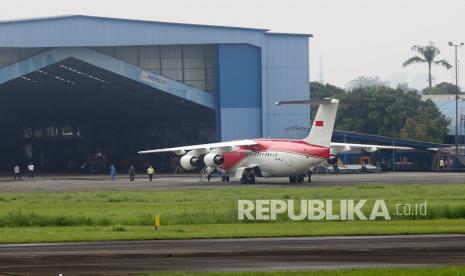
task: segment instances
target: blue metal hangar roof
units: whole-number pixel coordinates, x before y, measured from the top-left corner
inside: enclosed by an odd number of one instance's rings
[[[192,44],[246,43],[260,47],[265,43],[264,35],[313,36],[309,34],[288,34],[272,33],[265,29],[204,25],[176,23],[101,17],[80,15],[63,16],[0,21],[0,47],[65,47],[88,46],[112,46],[145,45]]]

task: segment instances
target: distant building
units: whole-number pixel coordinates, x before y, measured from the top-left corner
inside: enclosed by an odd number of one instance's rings
[[[449,135],[455,135],[456,118],[455,99],[455,95],[422,95],[422,100],[431,99],[445,116],[450,119],[449,130]],[[465,95],[461,95],[458,104],[459,126],[459,135],[465,135]]]

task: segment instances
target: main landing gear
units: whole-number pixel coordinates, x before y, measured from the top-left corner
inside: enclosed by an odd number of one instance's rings
[[[289,176],[289,182],[292,183],[303,183],[305,178],[305,176],[304,175],[301,175],[297,176]]]
[[[245,171],[242,176],[241,179],[241,184],[255,184],[256,182],[256,180],[255,175],[253,171]]]
[[[222,176],[221,180],[223,181],[221,182],[229,182],[230,181],[230,177],[228,176]]]

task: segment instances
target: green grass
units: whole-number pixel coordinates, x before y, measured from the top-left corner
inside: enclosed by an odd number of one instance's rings
[[[393,216],[393,220],[432,219],[446,218],[451,219],[465,218],[465,185],[417,185],[364,185],[352,187],[341,187],[303,188],[292,187],[280,188],[261,188],[239,187],[203,190],[199,189],[193,190],[163,191],[117,192],[43,193],[0,193],[0,227],[43,226],[105,226],[116,225],[135,226],[152,225],[154,214],[160,214],[164,225],[214,224],[223,223],[237,223],[237,199],[293,199],[297,201],[301,199],[333,199],[336,204],[338,199],[367,199],[372,202],[376,199],[384,199],[393,214],[396,203],[418,203],[427,201],[428,207],[428,216]],[[287,216],[279,216],[278,222],[288,222]]]
[[[352,269],[320,270],[300,272],[240,272],[218,273],[174,273],[140,274],[148,276],[152,275],[167,276],[167,275],[174,276],[288,276],[354,276],[376,276],[380,275],[397,276],[423,275],[430,276],[447,276],[452,275],[457,276],[461,276],[465,275],[465,266],[449,266],[445,267],[433,267],[411,268],[385,268],[363,269]]]
[[[45,241],[167,238],[281,236],[344,235],[430,233],[463,233],[465,213],[465,185],[460,184],[448,185],[369,185],[345,187],[325,187],[305,188],[296,186],[269,188],[238,187],[168,191],[159,191],[51,193],[0,193],[0,242]],[[398,203],[418,203],[427,201],[427,216],[405,216],[393,215],[393,221],[383,222],[289,222],[287,216],[280,216],[275,222],[237,222],[237,199],[293,199],[297,201],[301,199],[331,199],[336,202],[340,199],[366,199],[372,202],[377,199],[384,199],[392,213]],[[151,227],[155,214],[161,215],[162,230],[154,234]]]
[[[465,220],[431,220],[411,221],[404,220],[400,221],[362,221],[328,222],[288,223],[281,223],[231,224],[175,225],[162,226],[157,232],[152,226],[88,226],[66,227],[8,227],[0,228],[0,243],[25,243],[48,242],[95,241],[124,240],[167,239],[212,238],[276,237],[326,236],[359,235],[382,235],[405,234],[465,234]]]

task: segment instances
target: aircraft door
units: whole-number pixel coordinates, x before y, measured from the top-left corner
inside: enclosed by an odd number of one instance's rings
[[[288,166],[292,166],[292,164],[291,153],[287,152],[286,154],[285,152],[285,161]]]

